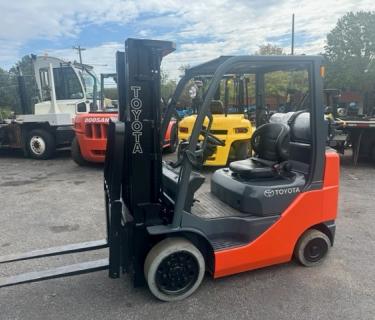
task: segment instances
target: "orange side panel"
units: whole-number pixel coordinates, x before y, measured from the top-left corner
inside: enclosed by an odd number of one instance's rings
[[[83,134],[77,133],[76,131],[76,136],[79,144],[80,146],[80,150],[83,158],[89,162],[102,163],[105,161],[105,153],[107,140],[105,139],[95,139],[91,138],[89,139]]]
[[[340,170],[340,160],[339,155],[335,152],[326,152],[326,161],[329,165],[325,173],[324,182],[324,191],[323,212],[332,212],[337,210],[338,206],[338,198],[339,186],[338,186]]]
[[[105,154],[107,139],[107,133],[106,135],[108,124],[110,119],[117,118],[117,113],[90,113],[76,116],[75,121],[75,132],[80,148],[81,153],[84,159],[91,162],[95,162],[100,163],[104,162],[105,158]]]
[[[169,123],[165,134],[164,139],[167,143],[167,144],[162,147],[168,147],[170,145],[169,142],[171,138],[171,134],[173,126],[177,123],[176,122],[175,120],[171,120]]]
[[[295,245],[299,237],[309,228],[317,224],[327,221],[336,219],[339,175],[339,156],[335,153],[326,153],[326,168],[324,176],[324,185],[322,189],[301,193],[281,216],[279,220],[260,236],[249,244],[244,246],[215,252],[215,263],[214,278],[225,276],[271,265],[290,261],[292,257]]]
[[[105,153],[107,141],[107,130],[109,119],[118,117],[116,113],[91,113],[87,114],[77,115],[75,119],[74,129],[80,147],[81,153],[84,159],[90,162],[103,163],[105,160]],[[168,143],[164,147],[169,146],[169,143],[171,131],[176,122],[175,120],[171,120],[169,123],[165,138]]]

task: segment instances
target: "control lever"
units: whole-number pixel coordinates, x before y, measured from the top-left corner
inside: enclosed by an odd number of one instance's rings
[[[201,161],[198,159],[203,159],[203,152],[205,152],[201,149],[197,149],[196,151],[192,152],[187,148],[189,144],[185,144],[185,145],[181,143],[179,146],[177,157],[177,161],[175,162],[169,162],[169,165],[173,168],[179,167],[182,164],[183,160],[185,154],[188,160],[192,165],[193,166],[199,169],[202,165]]]

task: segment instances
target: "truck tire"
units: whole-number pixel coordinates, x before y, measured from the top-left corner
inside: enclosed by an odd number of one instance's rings
[[[54,154],[56,150],[55,140],[52,134],[46,130],[40,129],[35,129],[30,131],[27,135],[26,142],[26,149],[29,156],[34,159],[43,160],[51,158]]]
[[[71,155],[74,162],[80,166],[86,166],[90,163],[89,162],[85,160],[82,156],[80,149],[80,147],[78,141],[76,137],[74,137],[72,141],[71,148]]]
[[[205,262],[200,250],[189,241],[183,238],[166,238],[154,246],[147,255],[144,265],[144,275],[150,290],[155,297],[163,301],[174,301],[181,300],[189,296],[198,288],[202,281],[205,273]]]

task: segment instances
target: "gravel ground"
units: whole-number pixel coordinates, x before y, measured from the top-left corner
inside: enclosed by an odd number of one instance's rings
[[[163,303],[155,300],[146,288],[133,289],[127,276],[119,280],[108,279],[106,271],[91,274],[0,289],[0,319],[195,319],[341,319],[375,319],[375,209],[373,200],[375,195],[375,167],[365,163],[353,168],[347,156],[343,161],[341,176],[340,211],[334,248],[325,263],[315,268],[302,268],[294,262],[245,273],[213,281],[208,275],[199,290],[191,297],[181,302],[173,303]],[[77,168],[67,153],[61,153],[54,160],[38,161],[26,159],[16,153],[0,152],[0,255],[22,252],[34,249],[105,238],[103,193],[102,186],[102,167]],[[106,251],[94,253],[66,256],[6,265],[0,265],[0,277],[12,275],[23,272],[74,263],[88,259],[106,257]]]

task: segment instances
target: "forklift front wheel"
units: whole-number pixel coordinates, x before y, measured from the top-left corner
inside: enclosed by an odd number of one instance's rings
[[[309,267],[315,266],[319,264],[323,261],[329,250],[331,246],[331,242],[328,236],[322,232],[318,230],[314,229],[310,229],[303,234],[299,240],[296,246],[294,254],[298,261],[304,266]]]
[[[78,141],[76,137],[74,137],[71,144],[71,155],[74,162],[80,166],[85,166],[89,165],[89,162],[85,159],[83,158]]]
[[[205,262],[200,250],[187,240],[183,238],[167,238],[158,243],[151,249],[146,258],[144,266],[144,274],[150,290],[155,297],[163,301],[174,301],[181,300],[191,295],[199,286],[203,279],[205,271]]]

